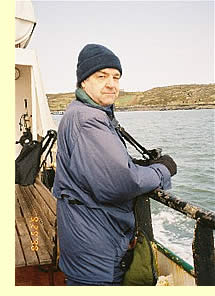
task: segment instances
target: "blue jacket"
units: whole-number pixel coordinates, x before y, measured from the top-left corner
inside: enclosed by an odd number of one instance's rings
[[[57,165],[53,193],[58,198],[57,207],[58,231],[60,246],[60,268],[71,280],[86,282],[107,282],[118,281],[122,280],[123,272],[119,269],[119,264],[128,247],[129,242],[133,235],[134,229],[133,202],[135,197],[153,190],[159,187],[163,189],[169,189],[171,185],[170,174],[167,168],[161,164],[155,164],[145,167],[134,164],[125,147],[115,130],[114,125],[104,108],[81,101],[75,100],[70,104],[59,125],[58,136]],[[77,199],[85,205],[69,205],[67,199],[60,199],[62,194],[66,194],[72,199]]]

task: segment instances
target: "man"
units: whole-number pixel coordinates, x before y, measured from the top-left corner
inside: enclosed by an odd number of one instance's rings
[[[119,80],[122,74],[122,70],[119,58],[111,51],[102,45],[88,44],[83,48],[78,57],[77,72],[77,81],[76,100],[70,104],[59,125],[58,136],[57,167],[53,193],[58,198],[57,205],[58,231],[60,246],[60,259],[59,263],[61,270],[67,275],[67,285],[120,285],[123,277],[124,272],[120,267],[120,263],[134,235],[134,226],[133,203],[136,196],[149,192],[157,188],[168,189],[171,184],[171,175],[176,174],[176,163],[169,157],[162,157],[159,162],[146,166],[142,166],[134,163],[128,153],[124,144],[116,130],[113,105],[119,94]]]

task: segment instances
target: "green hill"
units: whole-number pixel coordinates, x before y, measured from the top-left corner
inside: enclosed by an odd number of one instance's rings
[[[142,92],[131,92],[121,91],[118,99],[115,104],[117,110],[164,110],[187,109],[215,108],[215,84],[190,84],[188,85],[179,85],[163,87],[159,87],[155,88]],[[75,99],[75,93],[69,93],[47,94],[48,102],[51,112],[64,111],[70,102]]]

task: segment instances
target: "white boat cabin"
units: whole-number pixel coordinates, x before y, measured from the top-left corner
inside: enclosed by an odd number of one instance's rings
[[[15,44],[15,101],[16,99],[15,108],[16,108],[15,113],[15,140],[18,141],[28,127],[32,134],[33,140],[37,140],[41,137],[45,136],[49,129],[57,129],[50,112],[46,95],[43,86],[36,53],[34,49],[26,49],[35,27],[36,23],[34,12],[31,1],[17,1],[16,6],[15,23],[16,27]],[[23,147],[19,144],[16,144],[16,153],[15,157],[17,157]]]

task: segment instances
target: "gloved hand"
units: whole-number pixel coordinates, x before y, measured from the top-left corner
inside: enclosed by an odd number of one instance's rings
[[[150,160],[137,159],[133,159],[133,162],[136,164],[143,166],[148,166],[152,164],[159,163],[160,163],[166,166],[166,167],[169,171],[171,175],[172,176],[176,174],[177,172],[177,166],[174,160],[168,155],[164,155],[159,158],[160,159],[155,160],[149,159]]]

